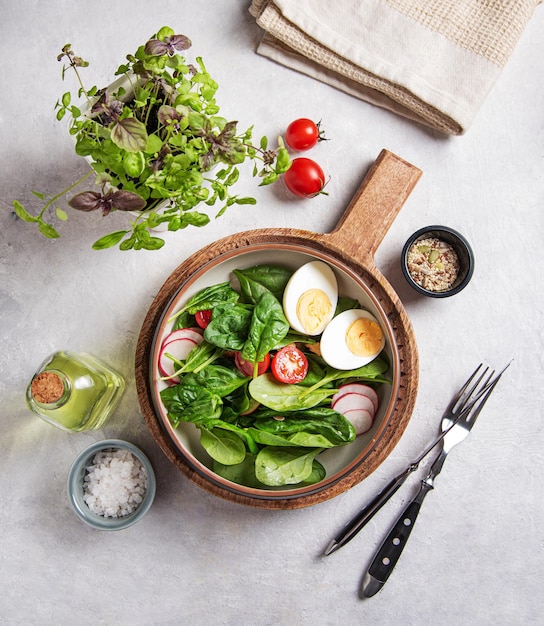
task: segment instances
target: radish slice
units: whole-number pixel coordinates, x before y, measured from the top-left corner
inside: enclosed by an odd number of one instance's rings
[[[200,344],[204,340],[201,334],[191,329],[179,329],[169,334],[163,341],[159,355],[159,360],[158,365],[161,376],[168,377],[170,382],[175,384],[179,382],[179,378],[175,376],[176,366],[174,362],[170,356],[179,361],[185,360],[193,348]]]
[[[192,349],[198,345],[197,343],[189,339],[181,339],[172,341],[162,346],[159,357],[159,370],[162,377],[168,377],[171,382],[177,383],[180,380],[174,374],[176,369],[176,365],[170,356],[180,361],[185,360]]]
[[[351,422],[355,429],[357,435],[365,434],[372,427],[373,421],[373,417],[367,410],[363,409],[352,409],[344,412],[344,417]]]
[[[351,410],[359,410],[359,409],[367,411],[373,420],[375,411],[373,402],[365,395],[360,394],[362,393],[348,392],[350,393],[345,393],[338,398],[333,397],[331,401],[331,408],[343,414]]]
[[[372,402],[374,406],[374,412],[377,412],[379,405],[379,399],[377,394],[375,390],[371,387],[362,383],[350,383],[341,386],[335,396],[333,396],[332,401],[336,398],[338,398],[347,393],[359,393],[368,397]]]
[[[340,387],[338,391],[331,399],[331,408],[336,411],[344,415],[353,425],[358,436],[369,431],[372,426],[378,406],[378,397],[375,391],[367,385],[359,383],[350,383]]]
[[[162,346],[174,340],[183,339],[189,339],[196,342],[200,343],[202,340],[202,330],[195,328],[184,328],[173,331],[169,334],[163,339]]]

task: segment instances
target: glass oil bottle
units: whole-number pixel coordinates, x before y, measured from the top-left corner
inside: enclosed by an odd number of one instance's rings
[[[78,354],[66,351],[58,351],[48,357],[34,375],[27,388],[26,397],[27,403],[32,412],[46,421],[66,431],[76,432],[99,429],[110,416],[118,404],[125,387],[123,377],[108,365],[95,357],[84,353]]]

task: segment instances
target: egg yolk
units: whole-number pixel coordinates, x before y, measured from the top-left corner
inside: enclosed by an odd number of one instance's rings
[[[365,357],[374,355],[380,351],[383,339],[383,334],[381,328],[377,322],[366,318],[359,318],[352,323],[348,328],[346,334],[346,344],[351,353],[357,356]]]
[[[319,289],[312,289],[303,293],[298,300],[296,313],[298,318],[306,333],[311,335],[318,334],[331,318],[332,312],[332,304],[325,292]]]

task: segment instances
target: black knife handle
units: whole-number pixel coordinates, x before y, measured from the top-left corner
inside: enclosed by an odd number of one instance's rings
[[[421,507],[421,499],[413,499],[399,518],[378,551],[368,571],[371,576],[382,583],[386,582],[399,559],[402,552],[409,537]]]

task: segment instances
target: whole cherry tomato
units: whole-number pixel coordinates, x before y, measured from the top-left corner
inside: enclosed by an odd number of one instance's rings
[[[278,351],[272,359],[271,367],[271,371],[274,376],[279,382],[291,384],[297,383],[303,380],[307,374],[309,365],[306,356],[293,344],[289,344]]]
[[[325,140],[324,134],[320,127],[320,122],[316,124],[312,120],[305,118],[301,118],[294,121],[286,128],[285,139],[288,146],[294,150],[301,151],[307,150],[315,146],[318,141]]]
[[[246,376],[254,376],[255,372],[255,365],[253,362],[244,360],[241,356],[240,352],[236,352],[234,358],[236,366],[240,372]],[[256,375],[264,374],[269,368],[271,359],[269,354],[266,354],[265,358],[260,362],[258,363]]]
[[[323,189],[326,183],[325,176],[321,167],[314,161],[310,159],[301,157],[293,160],[291,166],[283,175],[284,181],[287,187],[291,192],[300,197],[309,198],[313,197],[323,192]]]

